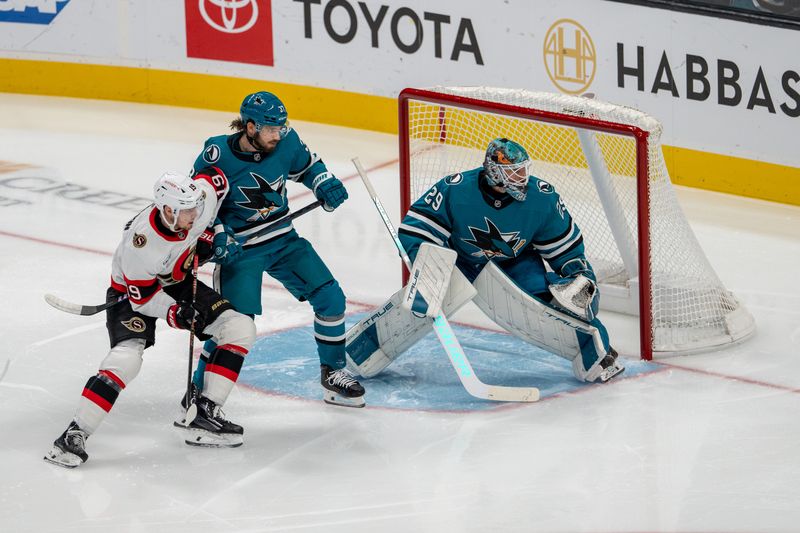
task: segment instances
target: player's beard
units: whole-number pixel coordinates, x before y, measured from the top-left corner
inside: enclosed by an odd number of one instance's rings
[[[274,151],[279,141],[275,141],[268,146],[262,144],[258,137],[251,137],[245,133],[246,138],[251,145],[253,147],[260,152],[268,154]]]

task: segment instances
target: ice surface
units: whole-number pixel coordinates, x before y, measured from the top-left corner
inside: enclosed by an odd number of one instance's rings
[[[106,421],[88,441],[89,463],[69,472],[40,459],[71,418],[84,384],[109,348],[103,316],[77,317],[50,308],[41,297],[46,291],[79,303],[101,303],[121,226],[145,203],[155,178],[165,170],[188,170],[205,137],[224,132],[231,114],[119,103],[0,94],[0,274],[2,286],[0,373],[0,421],[3,431],[0,465],[0,531],[348,531],[620,531],[735,532],[800,530],[800,348],[800,285],[796,281],[800,254],[800,208],[681,188],[679,196],[700,241],[724,283],[743,300],[758,321],[758,334],[745,344],[715,353],[669,359],[654,367],[633,361],[624,379],[602,386],[578,386],[559,359],[520,360],[520,346],[503,334],[459,329],[483,380],[542,386],[551,393],[538,403],[487,408],[459,391],[454,373],[432,339],[374,383],[366,409],[334,408],[313,397],[316,364],[310,336],[311,310],[267,277],[263,291],[264,315],[258,318],[259,349],[226,407],[228,417],[245,425],[245,446],[231,451],[187,448],[172,425],[185,382],[187,335],[163,325],[137,379],[125,390]],[[351,198],[332,215],[316,209],[295,224],[323,256],[348,295],[351,319],[387,298],[400,284],[397,254],[349,161],[360,156],[394,221],[398,218],[396,140],[392,136],[300,122],[294,127],[348,187]],[[635,330],[622,318],[607,316],[615,347],[630,358],[636,354]],[[473,306],[454,316],[454,322],[492,328]],[[313,199],[300,185],[289,189],[295,208]]]

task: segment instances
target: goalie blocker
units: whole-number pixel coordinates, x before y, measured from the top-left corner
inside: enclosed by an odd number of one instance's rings
[[[474,298],[476,304],[489,318],[515,336],[540,348],[570,360],[576,379],[587,382],[605,382],[624,371],[624,365],[597,327],[524,292],[494,262],[488,262],[472,285],[459,270],[451,267],[450,281],[441,301],[441,311],[449,316]],[[348,331],[346,338],[347,363],[350,370],[366,378],[375,376],[430,331],[430,320],[427,313],[421,316],[422,307],[415,309],[413,304],[418,298],[408,298],[414,291],[429,290],[418,283],[415,290],[410,282],[408,287],[397,292],[383,305],[375,310]],[[431,245],[422,245],[412,272],[438,279],[444,279],[439,273],[444,255],[434,251],[432,256],[430,248],[444,249]],[[429,294],[428,310],[437,302],[433,292]],[[435,269],[423,264],[433,257]],[[429,250],[423,255],[422,249],[427,246]],[[425,258],[420,265],[420,257]]]

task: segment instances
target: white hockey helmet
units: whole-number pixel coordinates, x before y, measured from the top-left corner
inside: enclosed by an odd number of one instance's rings
[[[197,209],[198,216],[202,213],[204,202],[203,192],[197,188],[192,179],[184,175],[173,172],[165,172],[156,182],[154,186],[154,203],[161,213],[163,219],[171,231],[177,231],[176,227],[180,211],[185,210]],[[164,211],[165,206],[169,206],[174,214],[172,223],[168,223]]]

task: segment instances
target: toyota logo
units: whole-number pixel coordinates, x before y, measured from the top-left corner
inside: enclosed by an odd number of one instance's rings
[[[224,33],[229,33],[233,34],[245,32],[254,26],[258,17],[258,6],[256,0],[199,0],[199,6],[200,14],[208,25],[215,29]],[[249,5],[251,8],[251,14],[248,22],[243,22],[247,15],[240,18],[238,15],[241,9],[245,8]],[[206,8],[207,3],[219,9],[214,10],[216,17],[212,18],[209,14]]]

